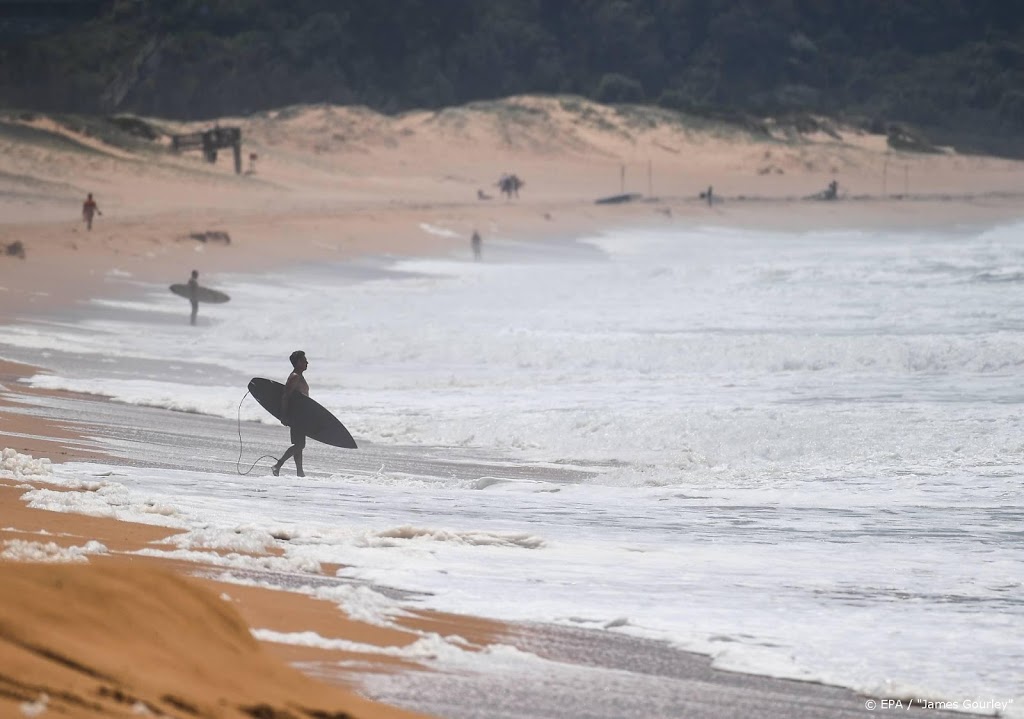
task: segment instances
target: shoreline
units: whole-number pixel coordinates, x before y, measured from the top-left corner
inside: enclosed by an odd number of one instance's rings
[[[620,230],[654,228],[684,231],[702,228],[753,229],[792,233],[823,232],[859,229],[898,231],[996,226],[1020,221],[1024,216],[1020,206],[1024,193],[942,199],[923,197],[896,199],[844,199],[830,202],[770,197],[727,199],[711,208],[696,200],[651,198],[614,206],[598,206],[583,200],[572,203],[516,203],[501,207],[468,203],[417,208],[367,207],[357,210],[304,211],[294,209],[280,214],[202,214],[186,219],[158,216],[119,222],[108,220],[87,235],[65,223],[0,224],[0,244],[6,238],[24,238],[27,258],[0,257],[0,325],[16,321],[22,316],[45,315],[93,298],[108,298],[115,293],[107,279],[112,275],[153,283],[183,282],[193,267],[201,266],[201,280],[211,274],[270,271],[277,267],[300,263],[345,261],[362,256],[470,256],[469,236],[479,228],[486,244],[494,239],[539,242],[554,238],[570,239]],[[227,232],[230,244],[189,239],[191,232]]]

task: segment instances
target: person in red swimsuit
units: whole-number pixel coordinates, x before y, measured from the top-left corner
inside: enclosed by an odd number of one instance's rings
[[[102,213],[99,209],[97,204],[94,199],[92,193],[89,193],[83,205],[82,212],[85,223],[86,221],[87,229],[91,231],[93,218],[96,214],[102,215]]]

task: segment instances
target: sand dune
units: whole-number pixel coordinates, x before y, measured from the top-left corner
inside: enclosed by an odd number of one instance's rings
[[[152,716],[185,717],[254,717],[281,719],[296,717],[401,717],[414,715],[373,704],[342,690],[315,682],[266,654],[231,604],[179,575],[137,566],[24,565],[0,563],[0,709],[3,716],[34,716],[33,712],[75,717]]]
[[[821,189],[834,175],[844,190],[852,194],[947,193],[1017,191],[1012,179],[1020,163],[952,154],[914,154],[889,151],[884,137],[844,126],[800,133],[790,125],[766,122],[761,133],[697,119],[655,108],[608,107],[573,97],[551,98],[521,97],[448,109],[384,116],[364,108],[324,106],[291,107],[243,118],[223,118],[219,124],[242,128],[244,167],[249,168],[248,154],[257,154],[254,173],[238,178],[226,150],[216,166],[203,162],[198,152],[174,154],[169,151],[169,134],[208,129],[212,124],[144,120],[157,139],[146,141],[100,118],[77,120],[24,115],[6,117],[0,127],[0,176],[7,186],[0,203],[6,219],[57,220],[39,213],[39,189],[59,187],[82,194],[91,190],[121,217],[157,211],[205,208],[254,210],[273,197],[272,211],[283,212],[295,207],[317,207],[326,199],[335,207],[351,207],[354,202],[473,202],[478,187],[497,195],[494,184],[501,172],[514,171],[527,179],[529,189],[522,202],[588,201],[601,194],[625,190],[671,198],[693,198],[710,183],[724,196],[802,197]],[[66,218],[77,220],[77,207],[62,204]]]

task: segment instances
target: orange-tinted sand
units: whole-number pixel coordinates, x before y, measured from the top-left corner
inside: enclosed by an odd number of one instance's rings
[[[313,681],[266,652],[250,633],[246,622],[230,601],[177,573],[125,561],[82,565],[0,564],[0,713],[15,717],[23,704],[43,704],[56,715],[78,717],[130,716],[148,708],[150,715],[230,717],[360,716],[365,717],[410,717],[415,715],[372,703],[341,689]]]

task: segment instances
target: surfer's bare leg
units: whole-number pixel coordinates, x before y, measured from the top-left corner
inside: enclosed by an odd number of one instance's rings
[[[300,477],[305,477],[302,464],[303,452],[306,441],[305,435],[299,430],[292,428],[292,433],[291,437],[293,444],[292,449],[292,454],[296,468],[296,475]]]
[[[296,475],[300,477],[304,477],[302,457],[304,447],[297,444],[294,444],[288,448],[284,454],[272,468],[272,473],[277,477],[283,465],[289,458],[293,458],[296,469]]]
[[[276,476],[278,476],[281,468],[285,462],[294,455],[298,456],[296,461],[297,469],[299,469],[301,461],[301,450],[296,450],[295,444],[288,448],[284,454],[272,468],[272,473]]]
[[[198,308],[198,302],[193,300],[191,304],[191,317],[190,321],[192,325],[195,325],[197,316]]]

